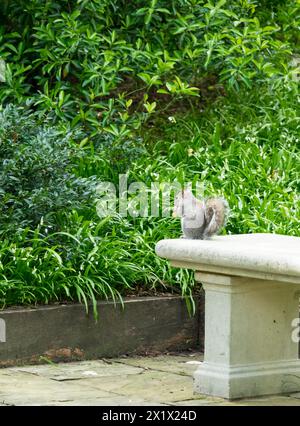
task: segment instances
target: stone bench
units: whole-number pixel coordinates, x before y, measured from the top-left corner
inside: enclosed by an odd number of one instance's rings
[[[196,281],[202,283],[205,291],[205,350],[204,361],[196,372],[194,378],[194,386],[195,392],[232,399],[236,398],[272,394],[295,392],[300,392],[300,364],[297,339],[292,338],[299,317],[300,264],[300,238],[273,234],[242,234],[244,235],[217,236],[209,240],[170,239],[159,241],[155,249],[158,255],[171,261],[171,266],[194,269]]]

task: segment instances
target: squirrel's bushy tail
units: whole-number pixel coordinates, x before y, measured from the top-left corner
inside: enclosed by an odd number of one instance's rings
[[[230,210],[228,202],[224,198],[218,197],[216,198],[210,198],[206,200],[205,205],[205,214],[207,225],[205,232],[205,237],[208,238],[216,234],[218,234],[222,227],[226,224],[229,214]]]

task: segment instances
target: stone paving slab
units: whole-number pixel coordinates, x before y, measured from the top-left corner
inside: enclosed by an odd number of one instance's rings
[[[82,401],[91,399],[110,397],[110,393],[103,390],[96,393],[93,389],[87,389],[83,392],[79,385],[79,382],[60,382],[42,377],[37,375],[14,371],[4,373],[3,370],[0,370],[0,402],[11,405],[47,405],[50,403],[54,403],[58,405],[64,401],[73,400],[77,399]]]
[[[116,396],[112,395],[107,398],[91,398],[83,400],[81,399],[77,399],[64,401],[59,403],[55,402],[51,404],[46,404],[49,406],[110,406],[114,407],[121,406],[169,406],[169,404],[165,404],[154,401],[147,401],[142,399],[136,398],[130,398],[122,396]]]
[[[192,376],[203,356],[198,353],[186,353],[178,355],[167,355],[143,357],[124,357],[115,359],[29,366],[0,369],[0,406],[9,405],[42,405],[55,406],[64,405],[75,406],[80,405],[93,406],[128,406],[132,405],[147,406],[163,405],[174,406],[258,405],[278,406],[276,405],[300,406],[300,393],[283,396],[275,396],[229,401],[219,398],[210,397],[203,395],[193,394],[193,381]]]
[[[139,374],[143,372],[143,368],[138,368],[138,367],[114,362],[99,360],[94,361],[90,361],[55,364],[49,364],[37,366],[15,367],[6,370],[14,372],[14,371],[23,372],[40,376],[59,381],[73,380],[77,380],[85,378],[104,377],[110,376],[108,377],[124,375]]]
[[[155,400],[162,403],[166,401],[174,401],[194,398],[192,383],[192,377],[150,370],[152,371],[145,371],[142,375],[128,376],[119,376],[115,381],[103,381],[105,380],[95,378],[91,379],[84,379],[80,381],[81,385],[89,388],[92,387],[96,390],[105,390],[120,395],[126,396],[133,399],[137,394],[144,399],[152,401]]]
[[[178,401],[174,402],[170,402],[169,405],[176,406],[214,406],[233,405],[237,405],[235,404],[220,398],[206,397],[208,398],[204,397],[202,398],[197,398],[189,400]]]
[[[203,354],[196,353],[192,352],[194,353],[179,356],[177,355],[172,355],[172,361],[170,364],[170,356],[164,355],[157,357],[137,357],[133,358],[125,357],[111,360],[114,362],[122,363],[122,364],[144,368],[146,370],[153,370],[178,374],[182,375],[191,376],[197,367],[203,359]]]

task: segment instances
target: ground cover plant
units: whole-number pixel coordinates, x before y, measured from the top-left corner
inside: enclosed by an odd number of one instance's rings
[[[202,182],[205,195],[223,194],[228,200],[232,210],[226,233],[273,232],[300,236],[299,96],[297,66],[300,2],[212,1],[189,0],[159,1],[40,1],[2,1],[0,32],[0,58],[5,64],[0,90],[2,108],[0,114],[0,215],[0,299],[2,305],[52,303],[56,301],[77,300],[86,304],[104,298],[120,299],[131,291],[155,291],[178,292],[187,297],[189,309],[193,309],[192,293],[196,290],[189,272],[175,270],[154,254],[155,243],[162,238],[180,236],[179,221],[168,217],[123,217],[116,213],[100,219],[96,210],[95,183],[108,180],[118,186],[120,172],[127,175],[128,182],[142,181],[150,188],[151,182]]]

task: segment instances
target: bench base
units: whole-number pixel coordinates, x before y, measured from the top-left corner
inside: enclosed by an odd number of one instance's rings
[[[299,286],[288,282],[283,283],[276,280],[251,278],[209,273],[196,272],[196,280],[202,282],[205,292],[205,350],[204,361],[194,375],[194,388],[195,392],[231,399],[271,394],[280,394],[300,391],[300,362],[298,355],[297,326],[299,329]]]
[[[292,393],[299,391],[300,385],[300,360],[291,360],[291,361],[257,364],[229,367],[216,365],[205,362],[200,366],[194,375],[195,384],[194,389],[196,393],[217,396],[229,399],[252,397],[264,395]]]

